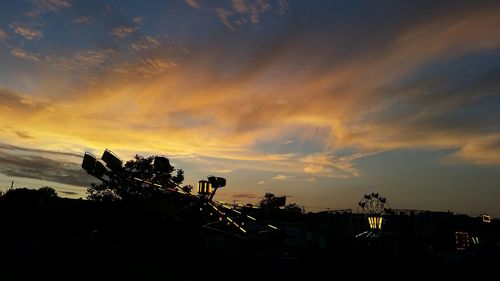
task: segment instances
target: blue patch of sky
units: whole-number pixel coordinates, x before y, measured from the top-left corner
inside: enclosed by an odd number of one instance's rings
[[[475,52],[456,58],[441,59],[423,66],[411,72],[400,80],[385,88],[377,90],[377,94],[385,95],[389,98],[393,96],[404,95],[405,99],[396,99],[381,111],[371,113],[365,116],[364,120],[388,120],[413,116],[421,110],[435,107],[438,112],[444,109],[439,107],[455,100],[464,99],[463,103],[449,112],[442,112],[443,116],[450,121],[454,118],[457,122],[478,118],[489,119],[497,115],[500,104],[498,96],[500,94],[498,76],[500,72],[500,53],[488,52]],[[411,92],[410,96],[405,96],[407,92]]]
[[[356,182],[364,183],[375,191],[379,190],[397,205],[392,207],[407,206],[426,209],[446,208],[447,203],[450,209],[463,209],[462,206],[472,205],[469,200],[477,200],[483,204],[476,204],[477,208],[494,209],[496,204],[491,200],[491,196],[500,197],[500,192],[495,186],[500,180],[499,168],[468,165],[446,165],[440,164],[442,160],[455,152],[452,148],[447,150],[397,150],[385,152],[354,161],[361,172],[362,177],[352,180]]]

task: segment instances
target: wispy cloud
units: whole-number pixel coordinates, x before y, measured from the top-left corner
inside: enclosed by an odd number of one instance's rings
[[[233,171],[232,169],[226,168],[219,168],[215,169],[211,168],[210,171],[211,172],[218,174],[225,174],[232,173]]]
[[[147,58],[139,60],[138,62],[134,64],[133,69],[135,72],[143,77],[152,77],[164,73],[169,70],[176,67],[177,65],[176,63],[160,58],[156,58]]]
[[[275,10],[277,15],[282,15],[288,12],[289,8],[287,1],[283,0],[276,2],[274,8],[268,0],[231,0],[229,7],[219,6],[215,10],[216,15],[223,24],[228,28],[234,31],[239,30],[246,25],[259,23],[262,14]]]
[[[227,10],[223,8],[216,8],[215,11],[216,16],[217,16],[222,23],[228,28],[234,31],[236,30],[236,28],[230,20],[229,18],[232,14],[233,16],[233,12]]]
[[[73,17],[73,22],[80,24],[86,24],[88,25],[92,23],[93,21],[93,19],[91,17],[87,16],[79,16],[74,18]]]
[[[132,21],[139,25],[143,25],[144,23],[144,19],[145,21],[144,17],[138,16],[135,17],[134,18],[133,16]]]
[[[225,200],[234,200],[238,201],[243,199],[247,199],[244,201],[255,199],[259,199],[263,197],[262,195],[256,193],[250,192],[234,192],[225,190],[221,190],[218,194],[218,198],[222,198]]]
[[[286,14],[289,10],[290,8],[288,2],[288,0],[277,0],[278,6],[276,10],[278,14],[282,15]]]
[[[36,61],[38,62],[41,61],[39,54],[34,54],[20,48],[15,47],[10,50],[11,55],[12,55],[18,58],[26,59]]]
[[[120,26],[113,28],[113,30],[111,32],[112,35],[118,38],[124,38],[135,32],[137,29],[137,27],[122,25],[124,26]]]
[[[7,34],[2,30],[0,28],[0,41],[4,40],[8,38]]]
[[[272,178],[273,180],[282,181],[287,180],[293,178],[293,176],[282,175],[280,174]]]
[[[58,193],[61,193],[67,195],[78,195],[79,193],[73,191],[57,190]]]
[[[21,152],[31,154],[36,154],[41,155],[45,157],[52,158],[57,158],[63,156],[67,158],[69,157],[72,158],[81,159],[82,155],[79,150],[79,153],[66,152],[60,151],[55,151],[43,149],[29,148],[27,147],[17,146],[1,142],[0,143],[0,149],[2,150],[14,152],[16,153]]]
[[[71,4],[69,0],[31,0],[31,1],[35,6],[44,11],[52,11],[57,10],[62,8],[66,8],[71,6]]]
[[[98,49],[96,50],[86,50],[80,51],[75,54],[73,58],[73,63],[80,68],[88,69],[93,68],[100,65],[111,57],[115,52],[110,49]]]
[[[27,17],[32,18],[36,18],[41,14],[47,12],[53,12],[57,13],[60,9],[71,7],[71,4],[69,0],[31,0],[30,2],[33,4],[34,8],[33,10],[27,13],[26,14]]]
[[[31,27],[30,26],[17,23],[13,23],[9,25],[14,32],[20,35],[29,40],[36,40],[40,39],[43,35],[43,33],[42,32]]]
[[[47,56],[45,60],[47,64],[66,69],[68,70],[81,71],[97,70],[102,69],[111,68],[111,65],[105,65],[106,61],[108,64],[117,53],[112,49],[89,49],[87,50],[75,50],[71,55],[67,56],[58,55],[52,54]]]
[[[201,1],[202,0],[185,0],[186,3],[190,6],[196,9],[200,9]]]
[[[266,1],[268,0],[258,0],[254,1],[244,0],[232,0],[233,7],[234,11],[238,12],[240,14],[248,14],[249,18],[252,23],[258,23],[259,21],[260,14],[261,14],[267,11],[271,10],[271,5]]]
[[[32,139],[35,138],[28,133],[29,132],[20,131],[15,131],[16,135],[21,138],[26,139]]]
[[[136,51],[145,51],[157,48],[160,46],[159,41],[154,38],[150,36],[145,36],[139,40],[131,43],[130,46],[130,48]]]
[[[16,92],[5,89],[0,89],[0,107],[5,112],[10,115],[14,111],[20,115],[29,116],[32,114],[36,114],[42,111],[51,109],[48,103],[37,98],[34,98],[28,95],[24,95]]]
[[[443,159],[442,162],[443,164],[452,165],[475,165],[496,166],[500,165],[499,156],[500,158],[500,134],[496,134],[473,140],[470,140],[453,154]]]

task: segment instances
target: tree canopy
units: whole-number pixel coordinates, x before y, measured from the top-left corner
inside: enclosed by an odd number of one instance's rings
[[[57,198],[58,196],[57,192],[52,188],[50,187],[46,186],[38,189],[19,188],[7,190],[5,193],[1,193],[0,195],[5,197],[8,198],[31,198],[46,199]]]
[[[98,201],[124,201],[144,199],[167,194],[169,188],[175,188],[184,182],[184,171],[181,169],[175,169],[168,161],[162,164],[160,169],[152,164],[156,156],[144,157],[140,155],[136,154],[132,160],[126,162],[124,166],[119,171],[111,171],[107,174],[109,179],[98,184],[94,183],[87,189],[88,199]],[[157,184],[160,186],[149,184],[142,181],[146,181]],[[187,187],[183,187],[182,190],[191,190]],[[135,179],[141,179],[141,181]]]
[[[285,212],[286,211],[300,214],[305,212],[303,208],[294,203],[286,205],[286,198],[283,196],[276,196],[275,194],[271,193],[266,193],[263,198],[258,204],[258,206],[264,210],[276,210],[280,208],[280,207],[284,207]]]

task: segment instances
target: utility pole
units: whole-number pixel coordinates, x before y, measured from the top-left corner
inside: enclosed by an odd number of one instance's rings
[[[12,181],[11,184],[10,190],[12,190],[14,185],[14,181]]]

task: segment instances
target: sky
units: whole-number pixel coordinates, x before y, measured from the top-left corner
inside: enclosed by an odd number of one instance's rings
[[[94,179],[80,167],[85,150],[100,156],[107,147],[126,161],[136,155],[166,155],[175,166],[185,171],[185,184],[195,184],[210,174],[227,178],[228,186],[218,191],[217,199],[255,204],[266,192],[287,196],[287,202],[299,204],[309,211],[354,208],[365,193],[377,192],[386,197],[391,208],[449,211],[474,215],[485,213],[500,217],[500,94],[500,4],[495,1],[388,1],[201,0],[152,1],[0,0],[0,186],[4,191],[14,179],[15,187],[51,185],[64,197],[85,197],[85,190]]]

